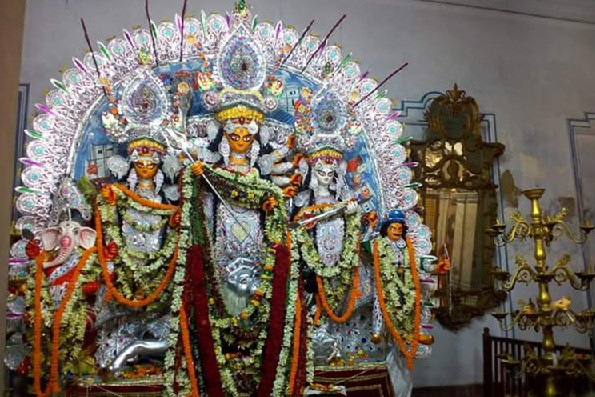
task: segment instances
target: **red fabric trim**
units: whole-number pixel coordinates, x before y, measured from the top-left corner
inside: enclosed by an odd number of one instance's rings
[[[282,346],[283,335],[286,313],[287,282],[290,260],[290,254],[289,250],[285,245],[277,244],[274,248],[276,252],[274,268],[269,324],[262,360],[261,380],[257,392],[257,397],[268,397],[272,395],[276,371]]]
[[[201,365],[203,376],[207,391],[207,395],[211,397],[224,397],[223,387],[219,367],[214,349],[215,341],[213,337],[208,313],[209,313],[208,301],[204,275],[204,264],[202,247],[197,245],[188,249],[187,254],[187,266],[191,276],[192,290],[194,309],[194,316],[197,340],[199,348]]]
[[[300,342],[300,346],[298,362],[298,371],[294,388],[294,396],[301,396],[306,383],[307,357],[307,345],[309,328],[307,307],[304,303],[302,306],[301,319]],[[303,302],[304,302],[305,294],[303,283],[300,277],[298,293],[299,293]]]

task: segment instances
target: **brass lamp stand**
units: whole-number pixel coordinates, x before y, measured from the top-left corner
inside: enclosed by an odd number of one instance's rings
[[[555,380],[555,375],[565,373],[572,376],[589,375],[588,363],[590,358],[578,357],[571,348],[567,348],[559,357],[554,353],[555,348],[553,327],[574,325],[579,333],[592,332],[595,316],[594,309],[586,309],[576,313],[570,307],[570,299],[564,298],[552,304],[548,286],[552,281],[560,285],[567,282],[576,290],[587,290],[595,275],[592,271],[580,272],[572,272],[569,267],[570,257],[567,253],[550,270],[546,263],[546,247],[556,238],[564,234],[577,244],[584,244],[587,236],[594,228],[588,221],[580,227],[580,235],[575,234],[564,220],[566,213],[565,209],[552,216],[543,213],[539,202],[545,189],[530,189],[522,192],[531,202],[531,222],[526,221],[518,211],[510,215],[514,226],[506,233],[506,226],[498,222],[485,232],[495,239],[497,247],[503,246],[517,239],[533,238],[535,263],[532,268],[523,257],[518,254],[515,260],[517,268],[512,276],[506,271],[495,266],[493,272],[496,280],[505,291],[511,291],[519,281],[527,284],[536,281],[538,288],[537,307],[530,301],[511,313],[492,313],[498,321],[501,329],[508,330],[517,327],[523,330],[530,327],[543,332],[542,344],[543,354],[539,359],[534,352],[527,349],[525,357],[520,361],[511,356],[503,363],[508,367],[520,367],[520,370],[531,376],[542,375],[546,377],[545,391],[544,395],[549,397],[557,395]],[[511,315],[510,327],[503,326],[503,319]]]

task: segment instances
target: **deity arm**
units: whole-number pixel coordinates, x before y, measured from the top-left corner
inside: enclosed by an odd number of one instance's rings
[[[286,160],[286,158],[290,152],[289,148],[282,146],[281,148],[267,154],[262,155],[257,161],[259,166],[261,175],[265,176],[270,175],[284,176],[289,174],[293,171],[294,167],[292,163]]]

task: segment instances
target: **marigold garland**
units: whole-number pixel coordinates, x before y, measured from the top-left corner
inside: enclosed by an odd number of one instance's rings
[[[50,376],[45,390],[41,390],[41,359],[40,355],[41,343],[41,288],[43,265],[45,258],[45,254],[38,256],[36,262],[35,289],[35,297],[34,306],[35,310],[34,323],[34,391],[38,397],[43,397],[47,396],[51,393],[59,393],[60,389],[58,379],[60,327],[64,312],[76,286],[76,282],[82,269],[91,255],[97,251],[97,247],[91,247],[83,252],[76,266],[70,282],[68,285],[65,295],[61,301],[57,311],[53,314],[52,335],[52,347],[50,363]]]
[[[124,186],[118,183],[115,183],[111,186],[116,188],[134,201],[140,204],[154,209],[174,211],[172,212],[179,211],[179,207],[174,205],[160,203],[147,199],[143,198]]]
[[[190,339],[188,326],[187,315],[184,303],[180,304],[179,314],[180,324],[182,336],[182,341],[186,363],[188,375],[190,380],[191,386],[191,397],[198,397],[200,396],[198,388],[193,359],[190,343]]]
[[[344,323],[350,318],[354,310],[356,301],[361,295],[359,288],[359,267],[355,267],[353,271],[353,281],[348,303],[345,311],[343,315],[337,316],[327,301],[324,290],[324,285],[322,277],[318,276],[316,278],[318,289],[318,294],[320,298],[320,302],[331,320],[337,323]]]
[[[118,302],[129,307],[143,307],[155,301],[166,287],[174,273],[176,267],[178,256],[178,245],[177,243],[165,275],[153,293],[144,299],[136,301],[126,298],[121,292],[117,290],[112,281],[111,276],[108,270],[103,250],[103,238],[101,220],[101,215],[97,205],[95,211],[95,222],[97,237],[98,259],[102,268],[102,273],[108,292],[111,296],[115,297]]]
[[[415,305],[413,333],[413,339],[411,343],[411,348],[409,351],[401,336],[394,326],[387,311],[382,284],[380,271],[379,256],[378,241],[375,239],[373,248],[374,252],[374,271],[378,300],[379,305],[386,325],[390,333],[397,342],[400,349],[406,360],[407,365],[409,369],[413,369],[413,362],[419,341],[421,317],[421,290],[414,254],[413,245],[408,235],[406,240],[410,263],[411,273],[415,288]]]
[[[322,314],[322,305],[320,297],[318,293],[314,295],[315,299],[316,309],[313,319],[313,326],[317,326]]]

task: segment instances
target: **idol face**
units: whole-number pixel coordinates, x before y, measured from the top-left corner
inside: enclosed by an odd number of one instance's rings
[[[137,174],[140,179],[153,179],[158,169],[158,164],[152,159],[142,159],[142,155],[140,160],[133,162],[133,166]]]
[[[319,161],[316,165],[314,169],[314,175],[317,180],[319,186],[329,187],[332,182],[335,173],[334,164],[325,162]]]
[[[249,151],[255,139],[258,129],[258,125],[252,120],[241,118],[239,119],[232,119],[227,121],[223,133],[229,144],[231,152],[237,154],[244,154]]]
[[[247,152],[251,148],[253,141],[254,143],[255,136],[250,133],[248,129],[244,127],[239,127],[241,128],[237,128],[231,133],[224,132],[224,136],[228,141],[232,153],[243,154]]]
[[[403,227],[401,223],[400,223],[395,222],[390,224],[386,230],[387,237],[392,241],[396,241],[400,239],[402,237],[403,231]]]

